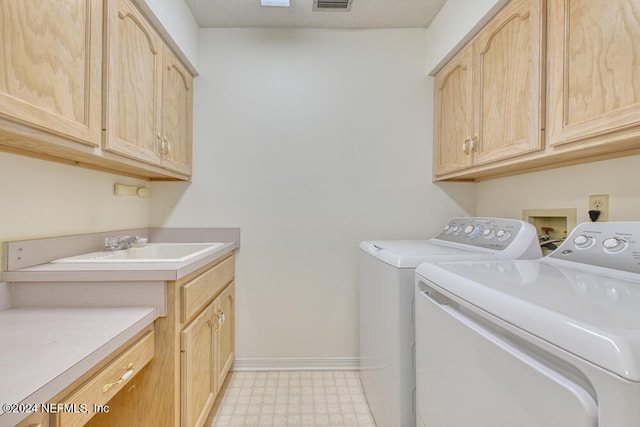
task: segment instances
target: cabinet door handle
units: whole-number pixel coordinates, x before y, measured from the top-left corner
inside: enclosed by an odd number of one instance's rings
[[[157,136],[159,143],[158,157],[162,157],[165,153],[165,139],[159,134],[157,134]]]
[[[223,323],[224,325],[225,320],[225,316],[224,312],[218,309],[216,313],[217,318],[218,316],[220,326],[222,326]]]
[[[478,140],[479,136],[480,135],[476,134],[470,140],[470,151],[473,155],[477,154],[476,147],[476,143]]]
[[[114,387],[122,383],[130,378],[134,374],[133,363],[130,363],[127,367],[127,369],[125,373],[116,381],[111,383],[105,384],[102,389],[102,392],[105,393],[113,387]]]
[[[467,137],[463,143],[462,148],[463,151],[468,157],[469,153],[469,144],[472,140],[471,141],[471,137]]]

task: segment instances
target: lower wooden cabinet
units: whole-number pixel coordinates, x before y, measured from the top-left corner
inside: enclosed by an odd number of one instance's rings
[[[155,356],[155,333],[152,326],[148,327],[119,348],[110,356],[92,368],[82,377],[55,396],[48,402],[42,402],[39,411],[31,414],[14,427],[78,427],[88,425],[103,425],[110,426],[130,424],[120,424],[110,417],[112,402],[116,402],[120,399],[128,399],[132,394],[128,392],[135,388],[139,373],[144,371],[146,367]],[[144,411],[140,407],[138,412]],[[95,419],[98,424],[94,424]]]
[[[181,333],[181,426],[203,426],[234,359],[234,316],[234,283],[232,282],[225,288],[223,292],[200,313]]]
[[[49,418],[49,414],[47,413],[38,412],[32,414],[15,426],[18,427],[50,427]]]
[[[181,389],[182,425],[187,426],[203,425],[212,406],[217,392],[215,369],[215,352],[217,333],[219,326],[216,321],[215,303],[212,302],[192,323],[181,332]]]
[[[155,321],[155,338],[156,356],[135,379],[134,390],[116,395],[109,403],[110,414],[98,414],[86,425],[93,427],[129,426],[144,427],[200,427],[204,424],[235,357],[235,296],[234,291],[235,255],[231,255],[206,266],[179,280],[167,282],[167,315]]]
[[[233,281],[220,295],[216,300],[216,314],[219,320],[219,327],[216,338],[216,368],[215,372],[217,376],[217,392],[222,386],[227,374],[233,364],[235,357],[235,287]]]
[[[60,402],[67,407],[81,408],[85,405],[94,405],[86,411],[64,411],[57,413],[53,420],[52,425],[58,427],[80,427],[86,424],[100,408],[108,408],[107,403],[117,394],[126,387],[129,383],[149,362],[153,358],[155,350],[154,332],[149,332],[121,354],[113,361],[99,371]]]

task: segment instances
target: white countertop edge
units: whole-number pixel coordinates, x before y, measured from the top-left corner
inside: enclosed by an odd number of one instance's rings
[[[120,280],[135,281],[162,280],[177,280],[206,265],[224,257],[239,247],[236,242],[225,242],[222,246],[211,252],[183,262],[134,263],[130,262],[124,263],[111,263],[107,264],[89,263],[60,264],[48,263],[12,271],[3,272],[2,280],[9,282],[58,282],[63,281],[67,282],[86,281],[116,281]]]
[[[46,403],[120,347],[155,321],[158,317],[158,309],[150,307],[138,307],[140,316],[138,320],[125,329],[120,331],[115,337],[94,349],[84,358],[71,366],[52,380],[35,390],[28,396],[23,398],[17,397],[16,401],[8,402],[0,402],[0,404],[7,404]],[[23,413],[6,413],[0,409],[0,427],[11,427],[31,414]],[[5,372],[4,375],[10,374],[10,372]],[[55,309],[64,311],[66,309]]]

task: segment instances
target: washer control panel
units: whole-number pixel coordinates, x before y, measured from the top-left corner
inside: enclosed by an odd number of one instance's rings
[[[447,224],[439,235],[434,238],[440,240],[496,250],[503,250],[512,244],[525,225],[522,221],[516,220],[497,218],[485,218],[466,217],[462,218],[452,218]]]
[[[549,257],[556,259],[565,260],[636,273],[640,273],[640,222],[597,222],[593,223],[583,223],[576,227],[568,237]]]

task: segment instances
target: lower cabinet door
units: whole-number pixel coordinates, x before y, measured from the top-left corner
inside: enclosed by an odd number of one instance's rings
[[[218,317],[220,326],[217,336],[216,369],[218,387],[221,387],[234,361],[235,355],[235,296],[234,281],[216,298],[217,305],[216,314]]]
[[[191,427],[203,425],[213,404],[217,390],[216,377],[214,373],[214,359],[215,343],[219,327],[215,312],[215,303],[213,302],[181,332],[181,427]]]

